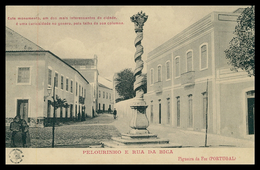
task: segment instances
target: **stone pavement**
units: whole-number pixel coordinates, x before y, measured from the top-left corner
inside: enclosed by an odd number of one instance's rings
[[[149,131],[156,134],[160,137],[169,139],[171,143],[177,143],[182,144],[182,147],[201,147],[205,146],[205,132],[200,132],[188,130],[185,130],[168,126],[162,125],[155,125],[153,124],[148,127]],[[220,135],[214,134],[209,134],[208,132],[207,137],[207,146],[214,147],[233,147],[250,148],[254,147],[254,140],[238,139],[239,138],[228,137]]]
[[[104,114],[103,116],[102,114],[97,117],[93,118],[88,118],[86,121],[78,122],[67,123],[60,126],[55,126],[55,148],[65,147],[66,148],[86,148],[92,146],[101,146],[101,141],[106,140],[110,140],[111,137],[120,136],[119,131],[112,125],[109,124],[114,121],[113,115]],[[52,143],[52,127],[36,128],[33,127],[29,129],[31,141],[31,148],[50,148]],[[6,148],[10,147],[10,141],[11,133],[8,126],[6,129]]]
[[[151,124],[148,128],[149,131],[154,134],[157,134],[159,138],[162,138],[169,139],[171,144],[172,143],[181,144],[183,148],[184,147],[204,147],[205,145],[205,132],[200,132],[171,127],[172,126],[166,125]],[[215,134],[209,134],[208,132],[207,137],[207,146],[214,147],[233,147],[250,148],[254,147],[254,140],[239,139],[237,138],[228,137]],[[115,126],[121,134],[123,133],[127,133],[131,129],[129,126],[129,120],[127,120],[123,118],[120,118],[111,123],[111,124]]]
[[[78,122],[73,124],[60,126],[55,128],[55,147],[81,148],[88,147],[91,145],[95,145],[99,148],[102,141],[111,140],[111,137],[119,137],[120,134],[129,132],[131,129],[129,126],[129,118],[125,117],[119,117],[115,121],[112,114],[99,114],[97,118],[88,119],[83,122]],[[181,144],[183,148],[184,147],[203,147],[205,143],[205,132],[198,132],[185,130],[164,125],[151,124],[147,129],[152,133],[158,135],[159,138],[169,139],[171,143]],[[212,147],[239,147],[250,148],[254,147],[254,140],[249,140],[233,138],[214,134],[208,134],[208,140],[207,144]],[[30,131],[32,146],[30,147],[51,147],[52,128],[50,127],[35,129],[37,128],[31,128]],[[9,138],[6,142],[9,143]]]

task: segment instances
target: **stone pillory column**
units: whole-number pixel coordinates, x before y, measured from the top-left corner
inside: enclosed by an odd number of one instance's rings
[[[141,45],[141,41],[143,38],[143,27],[145,22],[147,21],[148,17],[146,14],[141,11],[139,14],[139,12],[131,17],[130,18],[132,22],[134,22],[136,37],[134,43],[136,50],[134,57],[134,62],[135,60],[136,66],[134,72],[135,80],[134,85],[134,89],[136,96],[131,106],[131,108],[133,111],[133,117],[130,123],[130,127],[133,129],[130,132],[130,134],[146,134],[149,132],[145,129],[149,126],[149,122],[146,116],[146,110],[147,106],[143,98],[144,92],[142,88],[143,82],[142,83],[143,78],[142,73],[143,65],[143,61],[141,57],[143,53],[143,46]]]
[[[141,45],[141,41],[143,38],[143,28],[144,24],[147,20],[148,16],[141,12],[136,14],[129,18],[133,21],[135,25],[135,31],[137,35],[135,39],[134,43],[136,50],[134,57],[136,65],[134,72],[135,79],[134,86],[134,90],[137,96],[133,100],[131,107],[133,114],[132,121],[131,119],[130,125],[131,129],[129,133],[125,133],[121,134],[121,137],[112,137],[112,141],[107,141],[102,143],[103,147],[132,147],[134,148],[139,147],[163,148],[165,147],[169,148],[170,147],[182,147],[178,144],[169,144],[169,139],[161,139],[155,134],[150,133],[147,129],[149,122],[146,116],[146,110],[147,106],[143,98],[144,92],[142,89],[143,82],[142,84],[143,75],[142,77],[143,62],[141,56],[143,53],[143,46]]]

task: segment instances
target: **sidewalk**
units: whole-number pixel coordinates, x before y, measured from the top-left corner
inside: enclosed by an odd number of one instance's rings
[[[148,127],[148,130],[152,133],[156,134],[161,138],[165,138],[169,139],[171,143],[178,143],[182,145],[182,147],[201,147],[205,146],[205,132],[200,132],[171,127],[172,126],[158,125],[153,124]],[[234,147],[249,148],[253,148],[254,146],[254,141],[252,140],[241,139],[229,137],[224,136],[215,134],[209,134],[208,132],[207,137],[207,146],[214,147]]]
[[[175,128],[171,126],[155,124],[151,124],[147,129],[152,133],[158,135],[159,138],[169,139],[170,143],[174,143],[181,144],[183,148],[184,147],[204,147],[205,145],[205,132],[200,132],[188,130],[186,130],[179,128]],[[207,137],[207,146],[214,147],[234,147],[249,148],[253,148],[254,146],[254,141],[252,140],[241,139],[229,137],[227,137],[215,134],[209,134],[208,132]],[[121,134],[123,133],[127,133],[132,129],[129,127],[129,123],[126,119],[123,118],[119,119],[110,124],[115,126]]]

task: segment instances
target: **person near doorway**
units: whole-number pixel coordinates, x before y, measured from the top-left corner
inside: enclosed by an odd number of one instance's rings
[[[115,107],[114,109],[113,114],[114,115],[114,119],[116,119],[117,115],[117,111]]]
[[[111,108],[108,108],[108,113],[111,114]]]
[[[11,137],[11,147],[15,147],[20,146],[20,143],[22,143],[22,139],[18,137],[23,135],[20,135],[22,131],[22,128],[20,116],[17,115],[13,120],[14,121],[10,123]]]
[[[30,141],[29,127],[27,123],[23,118],[21,121],[22,129],[22,133],[23,147],[30,147],[31,144]]]

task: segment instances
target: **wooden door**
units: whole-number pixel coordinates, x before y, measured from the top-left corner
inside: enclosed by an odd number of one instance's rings
[[[17,100],[17,115],[21,117],[19,118],[26,120],[24,121],[28,122],[28,99],[24,100]]]
[[[161,103],[159,103],[159,124],[161,124]]]
[[[255,107],[255,99],[253,98],[249,98],[247,99],[248,103],[248,132],[249,136],[250,134],[254,134],[254,123]]]

